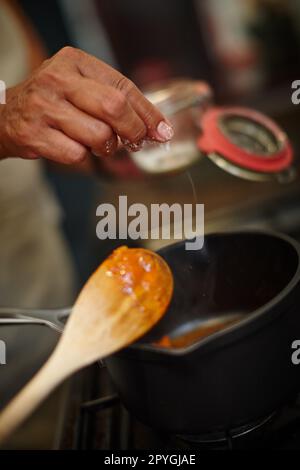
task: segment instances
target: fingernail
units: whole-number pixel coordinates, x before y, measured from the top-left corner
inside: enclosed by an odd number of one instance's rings
[[[163,141],[167,141],[171,140],[174,134],[174,130],[173,129],[169,124],[164,121],[162,121],[158,124],[157,128],[157,132]]]

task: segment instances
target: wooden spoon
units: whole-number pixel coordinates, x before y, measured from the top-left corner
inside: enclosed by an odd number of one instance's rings
[[[173,290],[173,280],[171,272],[167,264],[159,255],[141,248],[133,249],[122,247],[114,251],[111,256],[104,261],[87,282],[79,295],[63,333],[54,351],[46,363],[34,377],[8,405],[0,415],[0,442],[4,441],[31,413],[39,404],[56,386],[73,373],[86,366],[115,352],[133,342],[146,333],[163,315],[170,301]]]

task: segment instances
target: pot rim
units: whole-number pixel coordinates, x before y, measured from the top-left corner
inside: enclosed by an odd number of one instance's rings
[[[211,237],[220,237],[236,235],[260,235],[275,238],[286,242],[293,248],[298,259],[296,271],[286,286],[274,297],[269,301],[260,307],[254,310],[243,319],[236,323],[199,340],[192,344],[181,348],[166,348],[148,343],[135,343],[127,347],[124,351],[141,352],[150,353],[154,356],[185,356],[197,350],[207,349],[207,347],[213,347],[214,345],[220,347],[246,336],[255,329],[259,328],[261,324],[260,320],[264,320],[264,323],[270,322],[276,315],[279,306],[282,302],[286,301],[300,280],[300,243],[289,236],[270,230],[246,229],[239,229],[235,230],[208,233],[204,236]],[[157,252],[163,255],[166,250],[171,246],[183,244],[186,241],[181,241],[163,248]],[[268,318],[271,308],[273,314]],[[248,327],[252,327],[250,331]]]

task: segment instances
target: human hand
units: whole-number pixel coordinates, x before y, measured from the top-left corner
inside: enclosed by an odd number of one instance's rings
[[[43,157],[61,163],[71,164],[81,162],[92,152],[99,156],[112,155],[118,147],[118,138],[134,146],[144,139],[149,139],[165,142],[171,139],[173,135],[172,128],[159,110],[148,101],[133,83],[120,73],[101,61],[78,49],[66,47],[41,65],[26,81],[15,87],[8,90],[6,104],[0,106],[0,157],[20,157],[28,159]]]

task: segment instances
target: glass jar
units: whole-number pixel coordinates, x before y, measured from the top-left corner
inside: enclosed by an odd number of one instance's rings
[[[151,102],[157,106],[170,122],[174,129],[174,136],[171,142],[164,144],[159,144],[156,142],[145,142],[141,150],[135,153],[131,151],[130,155],[136,166],[144,172],[154,174],[163,174],[176,172],[188,167],[201,157],[201,153],[197,145],[197,138],[199,135],[199,128],[202,115],[210,105],[212,100],[212,92],[209,86],[204,82],[185,80],[174,80],[160,84],[156,84],[154,88],[146,90],[145,95]]]

